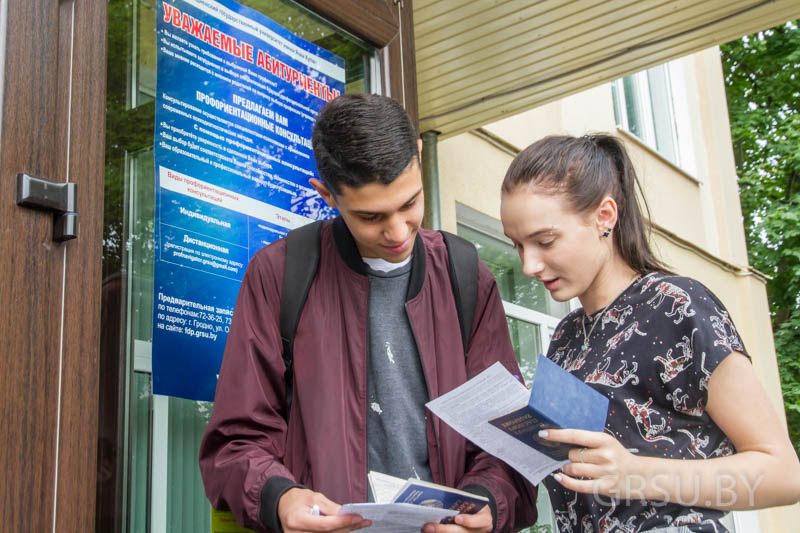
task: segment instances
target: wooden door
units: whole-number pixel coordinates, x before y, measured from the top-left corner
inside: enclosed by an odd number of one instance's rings
[[[103,171],[106,3],[102,0],[4,0],[0,2],[0,59],[3,77],[0,99],[0,341],[0,469],[4,481],[0,485],[0,523],[3,531],[93,531],[94,522],[97,386]],[[21,172],[58,182],[77,183],[78,238],[61,244],[53,242],[53,214],[15,206],[16,174]]]

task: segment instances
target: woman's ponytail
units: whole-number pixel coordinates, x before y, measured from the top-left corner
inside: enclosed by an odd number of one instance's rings
[[[592,134],[577,138],[568,136],[550,136],[536,142],[517,155],[507,171],[502,187],[504,192],[511,192],[524,185],[535,185],[565,193],[573,209],[580,213],[589,211],[597,207],[606,195],[612,196],[618,207],[618,219],[613,234],[615,248],[622,258],[633,270],[642,275],[654,271],[670,273],[664,264],[654,256],[649,245],[648,230],[639,205],[639,194],[649,219],[649,210],[631,161],[621,141],[607,134]]]

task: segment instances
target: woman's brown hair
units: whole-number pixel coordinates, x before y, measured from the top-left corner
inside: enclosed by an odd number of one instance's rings
[[[611,196],[617,204],[618,212],[617,224],[612,236],[615,248],[625,262],[641,276],[654,271],[671,273],[653,253],[648,242],[648,232],[637,197],[637,191],[641,192],[641,187],[630,159],[621,141],[607,134],[593,134],[581,137],[561,136],[551,136],[541,139],[518,154],[512,162],[507,172],[502,185],[503,192],[510,193],[521,187],[532,185],[565,194],[571,207],[578,213],[585,213],[597,207],[605,196]],[[649,209],[642,195],[645,212],[649,215]]]

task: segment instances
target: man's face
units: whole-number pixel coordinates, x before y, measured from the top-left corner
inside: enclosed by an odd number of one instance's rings
[[[372,183],[359,187],[342,186],[340,192],[334,196],[319,180],[311,179],[312,184],[331,207],[337,208],[353,236],[361,256],[368,258],[380,258],[390,262],[402,262],[412,253],[415,239],[424,216],[424,203],[422,177],[418,159],[415,157],[404,171],[390,184]]]

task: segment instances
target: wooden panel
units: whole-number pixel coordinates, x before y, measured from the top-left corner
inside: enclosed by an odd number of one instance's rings
[[[547,25],[547,38],[520,43],[512,49],[503,42],[504,51],[487,47],[492,54],[488,55],[481,49],[447,66],[448,73],[443,72],[438,76],[425,75],[426,82],[422,82],[427,105],[441,106],[445,101],[470,101],[478,99],[482,94],[499,92],[522,85],[531,78],[531,72],[535,72],[537,81],[565,72],[564,65],[580,68],[598,61],[610,61],[620,54],[632,53],[640,45],[666,37],[681,36],[691,29],[694,24],[711,22],[718,19],[718,13],[730,0],[714,0],[702,2],[703,9],[685,7],[681,12],[665,6],[657,9],[629,10],[624,16],[617,11],[605,12],[606,4],[596,11],[587,11],[591,16],[555,21]],[[470,68],[452,68],[453,64],[464,67],[476,63],[485,65],[480,81],[470,77]]]
[[[797,7],[784,6],[782,11],[758,11],[745,21],[726,25],[716,31],[699,30],[672,43],[657,43],[650,47],[643,47],[626,55],[616,56],[613,61],[602,62],[523,86],[518,86],[504,94],[487,95],[477,104],[467,103],[462,107],[437,116],[421,118],[421,131],[433,129],[443,132],[442,139],[559,99],[634,72],[714,46],[717,41],[727,42],[751,30],[746,28],[768,28],[775,24],[775,20],[784,16],[788,18]]]
[[[417,83],[415,63],[414,26],[411,0],[405,0],[400,8],[400,34],[390,42],[387,48],[389,60],[389,94],[403,105],[418,129],[419,121],[417,91]]]
[[[395,7],[392,0],[297,0],[302,4],[314,11],[380,48],[386,46],[394,37],[398,30],[398,22]]]
[[[626,0],[595,2],[588,0],[555,0],[548,2],[498,3],[494,0],[459,2],[452,0],[418,0],[416,10],[418,76],[422,130],[435,129],[442,132],[442,138],[515,114],[564,96],[683,55],[710,47],[800,16],[800,4],[795,0],[764,2],[753,0],[710,0],[704,3],[685,0],[663,0],[645,3]]]
[[[105,129],[105,78],[106,56],[107,0],[74,0],[74,42],[61,57],[61,65],[71,66],[71,97],[69,143],[69,177],[78,186],[79,237],[68,245],[66,261],[64,339],[56,517],[55,531],[74,532],[94,532],[97,461],[96,457],[98,422],[98,376],[100,341],[99,329],[100,311]],[[69,25],[69,13],[62,13],[62,29]],[[62,2],[62,9],[73,10],[71,2]],[[68,70],[63,78],[69,88]]]
[[[384,48],[387,63],[383,67],[388,69],[388,88],[384,91],[403,104],[411,116],[414,124],[418,126],[418,109],[413,9],[412,0],[297,0],[302,4],[319,14],[333,21],[359,37],[368,41],[380,48]]]
[[[3,3],[6,17],[4,81],[0,135],[0,298],[0,363],[3,369],[0,379],[0,467],[4,480],[0,487],[0,523],[4,530],[42,532],[52,530],[58,405],[61,292],[65,246],[52,243],[52,215],[17,207],[14,202],[16,172],[24,172],[62,182],[65,177],[56,162],[57,98],[58,2],[15,0]]]

